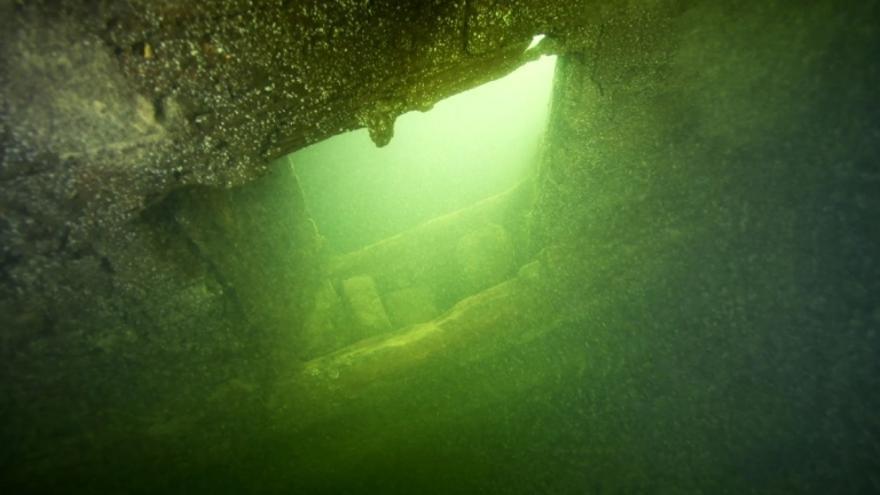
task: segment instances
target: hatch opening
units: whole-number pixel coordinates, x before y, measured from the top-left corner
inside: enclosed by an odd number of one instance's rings
[[[545,56],[521,67],[509,75],[439,102],[428,112],[410,112],[397,118],[393,139],[387,146],[376,148],[365,129],[337,135],[287,156],[296,171],[310,212],[330,251],[337,253],[350,252],[392,236],[428,220],[463,208],[515,186],[535,169],[548,114],[556,56]]]

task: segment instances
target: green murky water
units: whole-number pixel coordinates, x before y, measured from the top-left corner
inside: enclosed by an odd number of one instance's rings
[[[396,120],[393,139],[386,147],[378,148],[371,142],[365,129],[339,135],[290,155],[288,159],[294,166],[310,212],[330,247],[339,252],[350,251],[389,237],[433,218],[467,207],[480,200],[507,190],[536,173],[540,154],[540,146],[548,118],[553,76],[556,58],[548,56],[519,68],[508,76],[439,102],[429,111],[404,114]]]
[[[90,83],[79,100],[61,90],[45,92],[78,117],[66,120],[101,138],[134,121],[136,141],[116,141],[103,152],[143,153],[168,146],[155,164],[132,172],[86,149],[35,102],[2,101],[24,124],[3,120],[2,141],[21,144],[14,173],[2,169],[0,286],[2,302],[0,440],[3,493],[532,494],[811,494],[880,492],[880,333],[878,237],[880,138],[876,89],[880,84],[877,2],[746,3],[684,2],[578,4],[549,1],[505,2],[280,2],[265,11],[309,35],[301,38],[266,21],[246,37],[226,13],[214,18],[161,4],[141,19],[123,9],[80,29],[94,33],[82,44],[55,41],[48,29],[16,30],[17,69],[59,83],[55,70],[88,59],[119,77],[107,87],[130,91],[134,80],[165,88],[209,88],[223,119],[179,94],[153,98],[125,93],[108,106]],[[547,55],[506,76],[396,119],[393,111],[519,64],[530,36],[543,30]],[[245,163],[357,125],[371,128],[337,135],[275,160],[260,178],[244,174]],[[353,87],[345,61],[384,64],[387,52],[399,74],[373,73],[374,88]],[[238,58],[240,53],[284,61],[284,82]],[[184,153],[192,166],[162,169],[180,144],[167,138],[202,140]],[[165,18],[211,31],[181,42]],[[247,73],[244,92],[222,77],[232,66]],[[269,114],[288,118],[251,143]],[[106,196],[129,179],[140,197]],[[16,3],[20,27],[43,21]],[[268,57],[257,32],[287,48]],[[44,159],[63,155],[63,166],[42,168]],[[125,38],[129,18],[142,35]],[[94,240],[76,230],[92,221]],[[428,32],[383,28],[429,25]],[[84,214],[83,225],[65,219]]]

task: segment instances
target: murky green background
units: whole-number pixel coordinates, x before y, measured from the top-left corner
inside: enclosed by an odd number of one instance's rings
[[[674,1],[582,3],[529,0],[502,2],[265,2],[259,9],[232,1],[220,4],[45,4],[11,5],[2,51],[11,68],[4,76],[0,215],[0,459],[3,493],[552,494],[858,494],[880,492],[880,333],[880,199],[879,2]],[[522,98],[494,83],[421,114],[395,116],[502,74],[529,58],[529,36],[548,35],[538,50],[557,53],[554,80],[528,78]],[[366,130],[320,140],[356,126]]]

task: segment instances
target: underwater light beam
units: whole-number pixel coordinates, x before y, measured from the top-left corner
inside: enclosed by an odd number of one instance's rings
[[[506,76],[440,101],[428,112],[411,111],[396,119],[395,138],[382,148],[376,147],[365,129],[340,134],[290,155],[307,203],[318,227],[331,246],[342,252],[351,251],[403,231],[429,219],[463,208],[515,186],[535,169],[549,111],[556,57],[549,55],[535,58]]]
[[[536,47],[542,40],[546,38],[546,35],[542,34],[537,34],[539,35],[534,36],[530,44],[527,48],[527,50],[530,50]]]

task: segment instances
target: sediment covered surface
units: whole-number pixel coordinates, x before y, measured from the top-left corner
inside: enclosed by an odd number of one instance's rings
[[[15,493],[290,493],[870,493],[878,490],[878,332],[880,128],[875,90],[880,84],[877,2],[747,2],[723,7],[712,2],[595,3],[532,0],[513,2],[268,2],[257,7],[245,2],[6,2],[3,6],[3,97],[0,241],[2,478]],[[532,35],[547,33],[544,49],[561,54],[546,152],[532,195],[503,211],[484,205],[410,232],[348,257],[328,259],[289,166],[277,156],[347,129],[367,126],[379,146],[392,137],[394,116],[505,73],[537,53],[524,52]],[[462,277],[418,277],[418,258],[394,255],[400,245],[423,246],[441,230],[432,247],[455,258]],[[374,319],[362,336],[313,344],[315,321],[332,321],[351,331],[352,307]],[[502,264],[479,262],[486,251]]]

